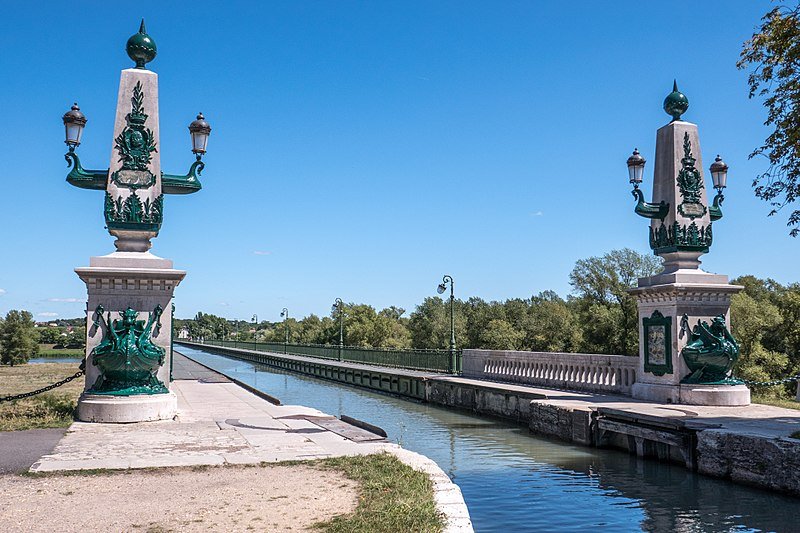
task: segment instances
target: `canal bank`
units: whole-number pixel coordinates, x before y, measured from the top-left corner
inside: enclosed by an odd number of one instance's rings
[[[701,474],[789,494],[800,497],[800,441],[790,436],[800,428],[800,411],[755,404],[747,407],[709,407],[651,403],[616,395],[566,391],[485,381],[460,377],[234,348],[208,346],[180,341],[184,345],[290,371],[416,400],[501,418],[525,425],[533,432],[580,445],[621,449],[641,457],[676,463]]]
[[[178,397],[179,415],[173,420],[133,424],[106,424],[75,422],[52,452],[40,458],[30,469],[34,473],[75,470],[232,465],[253,465],[286,461],[298,461],[389,452],[407,465],[428,475],[432,483],[436,506],[446,519],[448,531],[472,531],[469,515],[460,490],[435,462],[424,456],[387,441],[381,436],[316,409],[299,405],[278,405],[240,386],[216,372],[210,371],[176,354],[175,377],[171,387]]]

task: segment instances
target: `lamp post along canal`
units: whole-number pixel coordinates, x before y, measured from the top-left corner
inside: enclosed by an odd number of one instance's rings
[[[338,314],[339,324],[339,332],[338,355],[338,361],[342,361],[342,353],[344,345],[343,338],[343,323],[344,313],[343,302],[340,298],[336,298],[333,307],[334,311]]]
[[[449,370],[452,374],[458,371],[455,331],[454,312],[454,284],[452,276],[448,275],[444,275],[442,283],[438,285],[437,290],[438,294],[443,294],[447,288],[448,284],[450,288],[450,332],[449,355]]]
[[[104,192],[103,210],[106,228],[114,238],[116,251],[108,255],[90,258],[90,266],[74,269],[87,286],[88,298],[85,390],[78,402],[77,416],[80,420],[100,422],[131,422],[174,418],[177,406],[176,396],[169,390],[172,362],[173,315],[171,311],[173,292],[187,272],[173,269],[173,262],[150,254],[151,240],[158,235],[163,221],[166,195],[185,195],[201,190],[199,178],[204,166],[202,159],[211,129],[205,121],[193,121],[190,131],[195,159],[186,175],[171,175],[162,173],[158,97],[158,75],[145,67],[157,56],[156,44],[148,34],[143,20],[138,31],[127,40],[126,52],[136,65],[121,72],[109,168],[89,171],[83,167],[78,154],[88,120],[76,102],[62,117],[68,150],[65,157],[70,168],[66,181],[79,188]]]
[[[254,350],[257,349],[257,336],[258,318],[257,314],[253,314],[252,320],[254,324],[253,332],[253,336]]]
[[[289,327],[288,323],[289,313],[288,308],[283,308],[280,317],[284,318],[285,340],[285,353],[288,353],[289,335]]]
[[[709,252],[713,238],[712,224],[722,219],[723,191],[727,184],[728,167],[719,156],[709,168],[716,193],[712,203],[708,202],[702,170],[702,157],[697,126],[680,118],[689,108],[689,100],[674,83],[673,90],[664,100],[664,109],[673,119],[657,131],[652,202],[646,202],[641,188],[646,162],[636,148],[627,160],[628,177],[636,203],[634,213],[650,220],[648,239],[652,252],[664,260],[662,273],[639,279],[637,288],[629,290],[638,300],[640,349],[639,373],[632,389],[633,397],[652,401],[704,405],[748,405],[751,397],[747,387],[732,376],[732,369],[739,355],[739,346],[728,330],[731,296],[743,288],[729,284],[727,276],[705,272],[700,267],[700,256]]]

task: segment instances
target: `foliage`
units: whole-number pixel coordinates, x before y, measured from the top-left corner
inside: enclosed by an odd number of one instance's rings
[[[772,207],[770,216],[796,200],[800,191],[800,125],[800,91],[800,6],[791,8],[781,6],[773,9],[764,16],[758,32],[745,42],[737,66],[741,69],[751,69],[748,79],[750,97],[763,97],[767,115],[765,125],[773,129],[764,142],[750,154],[750,158],[757,156],[765,156],[769,164],[766,171],[756,176],[753,182],[756,196],[770,203]],[[790,234],[795,237],[799,234],[800,210],[795,210],[789,215],[787,225],[792,227]]]
[[[322,530],[333,532],[435,532],[442,531],[444,524],[443,518],[436,509],[431,480],[425,473],[415,470],[387,452],[365,456],[341,457],[322,460],[319,464],[324,468],[338,470],[360,484],[359,504],[353,513],[336,517],[329,521],[315,525]]]
[[[26,363],[30,357],[38,352],[39,335],[35,328],[35,323],[30,312],[26,311],[10,310],[0,325],[0,364],[14,365]]]
[[[585,352],[630,355],[638,355],[638,313],[635,299],[628,294],[628,289],[636,287],[638,278],[654,275],[661,269],[661,260],[654,256],[640,254],[633,250],[625,248],[621,250],[614,250],[602,256],[579,260],[570,275],[570,282],[578,296],[576,307],[580,322],[587,327],[582,345]]]
[[[770,381],[797,374],[800,370],[800,322],[798,318],[800,311],[800,284],[784,286],[770,279],[760,279],[753,276],[742,276],[731,283],[744,286],[744,291],[731,298],[731,321],[732,333],[740,344],[741,354],[733,373],[738,377],[754,381]],[[753,396],[764,400],[793,396],[796,385],[792,383],[785,386],[756,388]]]

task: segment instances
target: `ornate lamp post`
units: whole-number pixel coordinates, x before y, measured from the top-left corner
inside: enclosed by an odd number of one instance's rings
[[[444,275],[442,283],[438,284],[437,291],[438,294],[443,294],[449,283],[450,291],[450,338],[449,349],[450,355],[449,368],[450,372],[457,372],[456,340],[455,337],[454,310],[454,284],[452,276],[448,275]]]
[[[69,183],[80,188],[106,191],[104,215],[108,232],[117,238],[115,245],[119,252],[145,252],[151,248],[150,239],[157,236],[163,220],[163,194],[192,194],[203,188],[198,178],[204,167],[201,157],[205,153],[211,129],[201,114],[189,126],[192,142],[192,152],[197,156],[186,175],[170,175],[161,172],[158,145],[157,75],[144,67],[157,56],[155,42],[146,33],[143,19],[139,32],[130,38],[127,45],[127,53],[136,63],[136,68],[123,71],[120,89],[114,147],[111,167],[103,170],[85,170],[75,150],[80,144],[87,119],[76,103],[62,118],[69,152],[64,156],[72,168],[66,178]],[[129,100],[129,110],[124,109]]]
[[[649,243],[654,254],[664,258],[663,273],[639,279],[638,287],[630,291],[638,300],[640,324],[640,366],[633,392],[634,397],[662,402],[708,405],[745,405],[749,403],[749,390],[732,376],[732,368],[739,355],[739,348],[726,326],[729,321],[730,297],[743,288],[729,284],[727,276],[707,273],[700,269],[700,256],[709,252],[713,237],[712,224],[722,218],[723,191],[726,186],[728,166],[718,156],[710,168],[714,187],[718,193],[709,205],[702,173],[702,160],[697,126],[680,118],[689,108],[688,98],[679,91],[676,83],[664,102],[664,109],[673,119],[657,131],[655,171],[653,181],[653,202],[646,202],[640,187],[646,162],[636,149],[626,162],[636,204],[634,212],[650,220]]]
[[[257,346],[257,331],[258,319],[257,314],[252,315],[252,320],[254,324],[253,338],[254,348],[255,350]]]
[[[289,341],[289,327],[288,323],[289,313],[288,308],[284,307],[281,312],[281,317],[284,318],[285,334],[285,343],[288,347]]]
[[[158,95],[158,75],[145,67],[157,56],[156,44],[146,32],[143,20],[138,31],[127,40],[126,52],[136,65],[121,72],[111,160],[108,169],[84,170],[77,152],[88,120],[76,103],[62,117],[68,149],[65,157],[70,168],[66,182],[83,189],[105,191],[104,214],[106,228],[115,239],[116,253],[90,259],[89,267],[76,268],[76,273],[87,284],[88,302],[85,393],[79,398],[77,414],[80,420],[102,422],[130,422],[174,418],[177,406],[176,396],[169,389],[172,349],[172,313],[163,311],[172,303],[174,289],[186,275],[186,271],[174,270],[172,261],[150,254],[151,239],[158,235],[163,221],[164,195],[189,194],[201,190],[199,175],[204,165],[202,159],[211,129],[202,117],[191,124],[192,150],[196,158],[186,175],[171,175],[161,172]]]
[[[342,359],[342,351],[344,346],[343,337],[343,329],[344,307],[343,301],[339,298],[336,298],[333,307],[332,312],[338,315],[339,323],[339,333],[338,356],[338,360],[341,361]]]

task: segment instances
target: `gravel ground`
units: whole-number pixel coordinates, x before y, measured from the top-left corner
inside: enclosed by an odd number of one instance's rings
[[[314,523],[354,511],[357,504],[357,484],[336,472],[298,465],[290,466],[223,467],[140,470],[31,477],[0,475],[0,523],[4,532],[101,531],[165,532],[238,531],[304,531]]]

